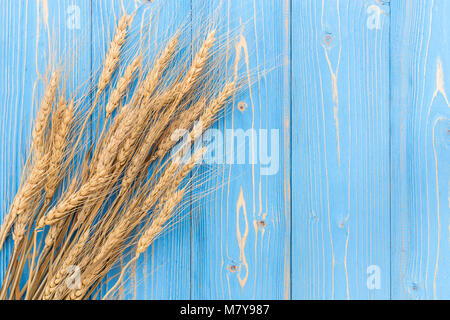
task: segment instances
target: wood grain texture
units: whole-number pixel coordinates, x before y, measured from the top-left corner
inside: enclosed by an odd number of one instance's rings
[[[449,118],[450,48],[449,23],[450,3],[444,0],[434,1],[391,1],[392,11],[391,59],[392,107],[391,129],[392,133],[392,177],[392,299],[450,299],[450,266],[449,163]]]
[[[256,164],[248,164],[251,134],[237,148],[246,154],[247,164],[203,165],[197,183],[189,197],[194,202],[180,213],[185,218],[155,243],[138,263],[136,276],[129,278],[121,297],[127,299],[450,299],[449,101],[450,65],[449,23],[450,5],[449,0],[209,0],[166,0],[162,1],[120,0],[2,0],[0,5],[0,136],[3,142],[0,153],[0,215],[4,216],[16,191],[27,153],[32,121],[43,86],[43,80],[48,62],[77,66],[67,81],[70,88],[83,82],[99,68],[114,30],[114,24],[124,11],[130,13],[140,7],[132,27],[139,32],[127,49],[126,59],[132,59],[133,46],[142,41],[141,32],[157,7],[158,19],[151,25],[150,56],[181,24],[192,22],[192,30],[186,30],[186,42],[194,42],[210,28],[209,20],[219,29],[219,40],[230,53],[237,49],[241,53],[240,70],[244,76],[245,94],[234,97],[229,113],[214,126],[222,133],[229,129],[255,130]],[[273,175],[262,175],[260,128],[278,132],[277,143],[268,143],[268,156],[278,154],[278,168]],[[11,242],[0,253],[0,278],[6,268],[11,248]]]
[[[293,109],[292,116],[292,288],[293,299],[389,299],[390,281],[389,222],[389,7],[386,3],[379,8],[384,12],[378,28],[369,29],[367,9],[376,2],[327,0],[323,1],[293,1],[292,40]],[[379,288],[368,285],[368,268],[379,268],[381,284]]]
[[[199,21],[205,21],[206,17],[216,16],[221,33],[230,36],[228,46],[242,54],[240,69],[244,77],[244,87],[246,91],[243,95],[234,97],[230,111],[216,128],[223,133],[227,130],[242,130],[248,133],[246,141],[241,144],[236,141],[233,164],[226,164],[213,168],[214,174],[210,176],[206,189],[209,193],[193,209],[192,250],[192,269],[191,290],[193,299],[290,299],[290,185],[289,148],[290,127],[289,88],[289,1],[193,1],[193,17],[200,16]],[[263,170],[268,167],[261,157],[262,136],[260,129],[267,130],[269,156],[280,155],[278,159],[272,158],[276,169],[268,175]],[[237,153],[246,156],[246,164],[237,164]],[[255,153],[255,163],[251,165],[250,156],[251,145]],[[233,138],[225,136],[224,141],[225,146]],[[194,21],[194,30],[202,29]],[[271,133],[275,131],[275,139],[271,141]]]

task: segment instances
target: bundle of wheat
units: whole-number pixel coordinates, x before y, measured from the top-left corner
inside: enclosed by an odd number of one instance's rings
[[[127,252],[131,254],[131,260],[120,272],[119,281],[103,298],[112,297],[128,266],[135,261],[165,229],[177,211],[192,180],[188,178],[204,153],[203,149],[193,150],[187,160],[179,154],[191,145],[182,145],[174,152],[178,139],[172,139],[174,131],[181,129],[190,131],[187,141],[195,141],[212,124],[238,89],[236,74],[230,80],[222,74],[223,55],[213,27],[207,34],[189,64],[178,62],[190,60],[179,56],[190,55],[192,47],[183,48],[179,41],[183,35],[181,30],[171,38],[150,63],[146,62],[144,49],[139,49],[128,65],[124,61],[122,54],[133,18],[125,14],[119,21],[105,58],[93,95],[88,94],[82,99],[63,89],[61,85],[64,69],[51,72],[34,125],[30,153],[19,189],[0,229],[0,247],[12,232],[14,246],[0,292],[0,299],[81,299],[98,298],[99,289],[110,271]],[[95,137],[89,136],[87,128],[96,125],[92,118],[95,111],[104,112],[104,120],[100,129],[98,121]],[[76,287],[68,286],[67,282],[73,265],[80,269],[81,281]]]

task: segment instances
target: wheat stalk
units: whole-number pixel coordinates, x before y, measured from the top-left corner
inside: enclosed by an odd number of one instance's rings
[[[48,166],[48,157],[44,156],[39,159],[33,167],[31,172],[22,186],[17,193],[10,210],[0,230],[1,237],[0,240],[0,248],[2,247],[5,240],[10,229],[14,223],[17,217],[21,217],[20,224],[15,229],[14,234],[17,241],[21,240],[25,232],[26,224],[30,214],[30,206],[35,198],[38,196],[43,187]]]
[[[142,62],[142,57],[138,56],[131,64],[127,66],[123,75],[118,81],[116,88],[112,92],[109,98],[108,104],[106,106],[107,117],[109,118],[110,116],[118,106],[122,98],[133,79],[134,74],[141,64]]]
[[[181,113],[176,120],[173,121],[167,130],[167,134],[163,138],[160,144],[159,144],[157,152],[153,155],[152,160],[153,161],[159,158],[163,158],[167,153],[170,150],[174,147],[179,138],[178,133],[184,132],[186,130],[190,129],[194,123],[200,116],[206,104],[206,98],[201,98],[195,105]]]
[[[59,79],[59,73],[55,70],[51,76],[49,83],[46,88],[36,118],[32,134],[32,146],[35,153],[34,158],[34,166],[30,170],[31,172],[19,190],[8,213],[5,218],[0,229],[0,249],[2,248],[7,236],[17,217],[25,212],[31,201],[42,186],[46,168],[48,167],[48,158],[43,158],[45,153],[46,137],[45,137],[49,122],[49,118],[56,95]],[[25,218],[23,216],[20,225],[16,233],[19,240],[25,227],[24,222]]]
[[[192,64],[185,77],[178,87],[176,92],[179,98],[180,99],[193,87],[201,76],[204,71],[209,59],[211,53],[211,49],[216,41],[215,34],[216,36],[216,31],[212,30],[208,35],[206,39],[193,59]]]
[[[178,43],[178,36],[173,37],[155,62],[152,68],[144,80],[140,89],[138,93],[138,99],[143,99],[147,101],[151,96],[156,88],[160,80],[162,74],[167,67],[173,57],[177,47]]]
[[[99,78],[97,86],[97,97],[102,93],[110,82],[112,76],[120,62],[120,57],[121,49],[125,42],[129,25],[131,24],[132,18],[131,16],[125,14],[119,20],[114,39],[112,41],[106,55],[103,66],[102,72]]]
[[[161,211],[153,221],[149,228],[145,232],[139,240],[136,250],[137,254],[141,254],[147,250],[150,245],[157,236],[163,229],[164,224],[170,219],[175,208],[181,200],[185,194],[185,190],[179,190],[166,203]]]
[[[187,164],[183,166],[172,182],[172,186],[167,193],[168,199],[164,202],[164,206],[160,213],[156,217],[148,228],[143,234],[139,240],[137,247],[136,254],[138,255],[144,252],[162,230],[165,223],[171,218],[175,208],[184,196],[185,189],[183,189],[176,191],[181,183],[199,162],[205,152],[205,149],[200,149],[193,155]],[[146,200],[153,201],[149,196]]]
[[[122,169],[135,149],[136,144],[147,119],[149,115],[148,107],[164,103],[158,101],[154,104],[150,103],[150,99],[160,80],[161,74],[167,67],[178,45],[178,36],[174,36],[156,60],[152,68],[142,83],[142,85],[139,89],[137,95],[137,100],[144,100],[141,117],[138,118],[135,124],[135,128],[125,140],[122,146],[120,147],[117,159],[116,171]]]
[[[74,102],[72,101],[67,105],[62,99],[59,108],[62,117],[61,122],[54,126],[54,131],[52,151],[50,155],[49,172],[46,182],[45,189],[47,203],[51,200],[56,190],[58,184],[60,171],[68,141],[67,140],[72,123],[74,119]]]
[[[42,98],[39,110],[37,116],[32,135],[33,139],[33,143],[36,158],[43,156],[45,147],[45,136],[53,104],[55,100],[59,79],[59,73],[56,71],[54,71],[51,76],[50,82],[46,88],[43,98]]]
[[[204,70],[209,59],[209,53],[216,40],[215,37],[215,31],[210,32],[193,60],[192,64],[183,80],[176,88],[175,93],[177,97],[162,117],[151,127],[149,132],[146,136],[141,146],[131,161],[131,163],[123,179],[121,191],[129,188],[140,170],[154,143],[161,134],[171,119],[176,110],[176,108],[183,97],[194,85]]]
[[[56,273],[48,282],[45,287],[43,295],[43,299],[47,300],[51,299],[52,295],[56,293],[57,289],[64,280],[67,272],[68,267],[74,264],[78,256],[82,251],[88,239],[89,235],[89,231],[85,231],[82,235],[78,240],[75,246],[70,250],[68,255],[61,266]]]
[[[82,185],[78,191],[70,195],[50,210],[46,216],[41,218],[37,226],[39,229],[47,225],[51,225],[60,220],[64,217],[73,212],[73,210],[80,206],[88,197],[96,193],[100,193],[109,183],[113,178],[111,175],[111,171],[113,167],[113,162],[117,153],[117,147],[128,133],[132,127],[134,118],[132,113],[127,114],[128,108],[124,107],[121,112],[126,121],[121,121],[120,124],[110,138],[105,148],[99,156],[98,163],[96,164],[94,174],[87,182]]]

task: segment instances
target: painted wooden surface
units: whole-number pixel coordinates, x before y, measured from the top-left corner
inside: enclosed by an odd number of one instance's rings
[[[449,214],[450,198],[449,188],[450,130],[449,122],[450,106],[448,97],[450,78],[450,23],[448,18],[450,11],[450,3],[446,1],[410,1],[405,3],[398,1],[391,1],[392,26],[391,45],[391,94],[391,119],[392,143],[391,147],[392,249],[391,255],[392,259],[392,299],[421,299],[450,298],[450,218]]]
[[[139,269],[122,298],[130,299],[419,299],[450,298],[449,101],[447,97],[450,69],[449,21],[450,3],[446,0],[322,0],[172,0],[164,3],[155,33],[154,46],[184,22],[192,21],[191,38],[206,30],[208,17],[216,17],[222,39],[234,38],[242,55],[242,70],[246,75],[247,92],[234,99],[229,113],[215,127],[222,132],[227,129],[255,129],[258,141],[260,129],[278,132],[277,144],[268,146],[279,151],[279,169],[272,175],[262,175],[263,164],[203,166],[202,172],[211,176],[192,198],[204,193],[186,213],[187,217],[153,246],[139,264]],[[17,187],[37,98],[40,93],[45,65],[63,55],[70,55],[63,49],[70,47],[79,53],[72,61],[78,61],[78,68],[68,81],[73,84],[81,82],[99,67],[116,20],[124,10],[131,13],[143,0],[36,0],[2,0],[0,4],[0,133],[3,140],[0,156],[0,209],[4,214]],[[136,26],[145,20],[155,4],[145,1],[145,7],[135,21]],[[4,270],[9,252],[8,248],[1,252],[0,276]],[[231,40],[227,48],[234,49]]]
[[[292,10],[299,19],[292,20],[292,128],[292,298],[307,299],[378,299],[389,298],[390,268],[389,166],[389,5],[379,7],[386,15],[381,16],[379,26],[369,29],[367,9],[371,3],[362,1],[294,1]],[[374,268],[380,271],[381,286],[377,290],[367,286],[367,268]]]
[[[244,145],[237,147],[246,152],[246,165],[224,165],[219,167],[216,178],[210,180],[208,186],[214,190],[196,206],[192,213],[192,268],[191,297],[195,299],[209,298],[218,299],[260,299],[264,298],[281,299],[290,298],[290,147],[290,116],[289,95],[290,83],[288,59],[289,55],[289,1],[225,1],[219,9],[224,26],[223,33],[232,34],[235,29],[243,35],[237,39],[237,50],[242,53],[243,63],[242,72],[250,75],[245,80],[246,93],[234,99],[231,111],[218,125],[219,130],[242,129],[250,134]],[[276,172],[272,175],[265,175],[261,156],[260,129],[266,130],[270,141],[271,131],[275,130],[276,140],[269,145],[269,155],[279,152]],[[206,6],[202,0],[193,2],[193,16],[199,13],[206,17],[214,13],[221,1],[210,1]],[[257,161],[250,165],[250,142],[253,138]],[[267,68],[274,66],[276,70],[268,72]]]

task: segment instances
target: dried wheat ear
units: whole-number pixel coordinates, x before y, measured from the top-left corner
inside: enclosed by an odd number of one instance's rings
[[[189,130],[188,141],[194,142],[212,125],[238,90],[236,74],[229,80],[223,75],[225,51],[216,38],[216,30],[209,30],[191,58],[192,47],[182,44],[183,30],[174,35],[152,59],[144,48],[138,48],[131,59],[125,59],[125,46],[134,17],[125,14],[118,22],[114,36],[108,48],[94,89],[91,102],[89,92],[80,97],[63,88],[64,70],[56,70],[50,73],[41,101],[32,132],[30,153],[19,188],[0,229],[0,246],[3,247],[11,232],[13,241],[13,250],[0,292],[0,299],[85,299],[114,297],[129,266],[137,260],[168,227],[183,204],[184,194],[194,186],[195,176],[190,176],[206,150],[193,150],[187,161],[181,161],[181,150],[187,151],[192,145],[181,145],[178,152],[173,151],[179,141],[172,139],[175,131],[179,129]],[[130,261],[119,272],[119,281],[102,297],[100,289],[119,259]],[[75,267],[82,279],[74,286],[66,285]],[[100,114],[103,119],[96,128],[93,114]]]

